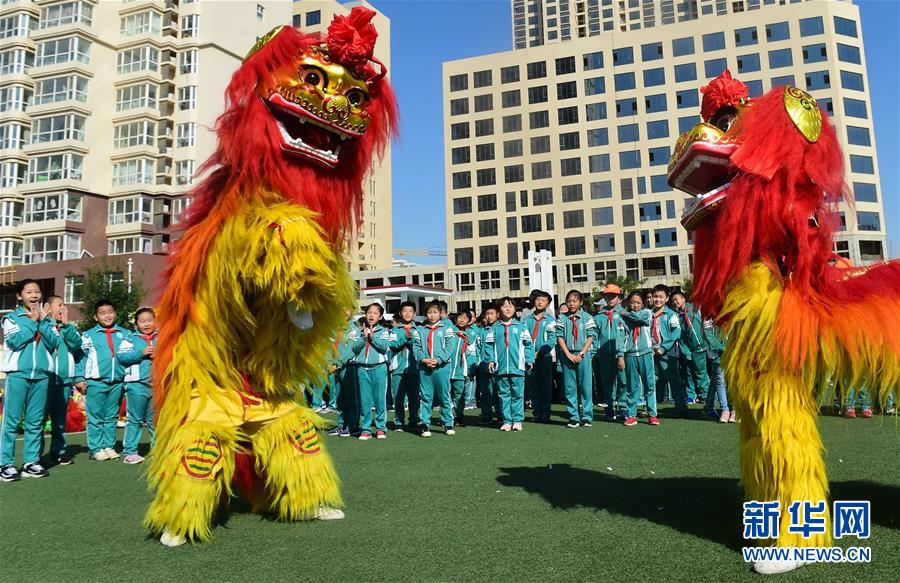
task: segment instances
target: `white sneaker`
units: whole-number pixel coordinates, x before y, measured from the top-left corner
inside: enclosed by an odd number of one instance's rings
[[[118,459],[120,456],[117,451],[113,448],[104,448],[103,452],[104,451],[105,451],[107,455],[107,459]]]
[[[506,423],[505,423],[501,426],[500,431],[504,432],[508,432],[511,431],[512,428],[510,424]]]
[[[515,431],[523,431],[523,427],[522,423],[518,422],[512,424],[512,430]]]
[[[164,531],[160,538],[160,543],[167,547],[175,547],[183,545],[187,542],[186,537],[180,535],[176,535],[169,532],[170,531]]]
[[[101,449],[95,453],[90,456],[91,459],[97,461],[105,461],[111,459],[109,455],[105,449]]]
[[[449,436],[452,436],[456,434],[455,430],[451,427],[446,427],[445,430],[445,434]]]
[[[344,512],[339,509],[324,506],[320,506],[313,518],[317,520],[339,520],[345,518]]]
[[[754,565],[754,569],[757,573],[766,575],[771,574],[778,574],[792,571],[806,564],[804,561],[790,560],[769,560],[765,561],[757,561]]]

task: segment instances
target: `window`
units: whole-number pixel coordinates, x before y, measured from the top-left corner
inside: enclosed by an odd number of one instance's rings
[[[87,2],[63,2],[65,3],[56,4],[42,8],[39,28],[44,29],[80,22],[90,26],[92,22],[92,6]]]
[[[566,256],[582,255],[586,254],[585,237],[571,237],[564,239],[564,252]]]
[[[862,92],[864,89],[863,78],[861,74],[841,70],[840,73],[842,88]]]
[[[650,184],[652,193],[656,193],[667,192],[673,190],[668,186],[667,176],[664,174],[658,174],[650,177]]]
[[[563,229],[581,228],[585,226],[583,210],[579,210],[563,211]]]
[[[158,71],[159,51],[153,47],[147,46],[141,46],[119,52],[117,56],[117,74],[126,74],[138,71]]]
[[[851,172],[870,174],[874,174],[874,166],[872,157],[868,156],[856,155],[850,154]]]
[[[31,134],[31,143],[35,144],[66,140],[73,140],[84,141],[84,134],[85,118],[81,116],[72,114],[35,119],[32,121]]]
[[[68,304],[83,303],[83,290],[85,277],[82,275],[71,275],[65,277],[64,284],[64,302]]]
[[[493,108],[493,96],[489,94],[474,96],[474,111],[477,112],[491,111]]]
[[[627,73],[621,73],[614,75],[615,89],[618,91],[630,90],[635,88],[635,76],[633,72],[629,72]]]
[[[196,108],[197,102],[197,86],[187,86],[179,87],[177,91],[177,102],[179,110],[192,110]]]
[[[113,187],[137,184],[153,184],[153,176],[155,169],[155,164],[153,159],[145,158],[127,160],[113,164],[113,176],[112,183]]]
[[[305,13],[305,25],[308,27],[319,25],[321,22],[321,10],[316,10]]]
[[[457,75],[450,76],[450,91],[453,92],[468,89],[468,78],[467,74],[461,74]]]
[[[567,107],[558,109],[558,125],[565,125],[578,123],[578,110],[577,106]]]
[[[561,151],[579,149],[580,147],[580,136],[578,132],[559,134],[559,148]]]
[[[59,235],[48,235],[26,238],[24,242],[24,264],[39,264],[49,262],[77,259],[81,256],[81,235],[61,234]]]
[[[25,126],[19,123],[9,123],[0,125],[0,150],[13,149],[21,149],[25,144],[30,142],[30,130]]]
[[[669,126],[667,120],[660,120],[647,123],[647,139],[669,138]]]
[[[659,68],[655,69],[643,70],[643,77],[644,87],[656,86],[665,84],[665,74],[663,68]]]
[[[870,136],[868,128],[853,126],[847,126],[847,131],[848,143],[852,145],[870,146],[871,144]]]
[[[550,151],[550,136],[537,136],[530,139],[530,152],[532,155],[546,153]]]
[[[152,224],[153,220],[152,209],[152,198],[141,196],[110,200],[108,204],[109,208],[108,225],[115,225],[135,223],[141,223]]]
[[[590,183],[590,192],[592,200],[610,198],[612,197],[612,185],[611,181],[599,181]]]
[[[469,98],[460,98],[458,99],[452,99],[450,102],[450,115],[452,116],[468,114],[469,112]]]
[[[592,209],[592,226],[596,226],[613,225],[613,207],[598,207]]]
[[[587,135],[588,147],[596,147],[608,145],[609,143],[608,128],[594,128],[586,130]]]
[[[68,62],[78,62],[89,64],[90,60],[90,55],[91,43],[80,37],[75,36],[37,43],[37,59],[36,66],[46,66]]]
[[[508,184],[511,183],[522,182],[525,180],[524,171],[524,165],[520,164],[516,165],[506,166],[504,169],[504,182]]]
[[[24,222],[28,224],[50,221],[63,220],[78,222],[82,221],[82,196],[78,194],[66,193],[56,193],[32,196],[26,200]]]
[[[594,253],[607,253],[615,251],[615,236],[612,234],[593,235],[594,249]]]
[[[539,188],[532,191],[532,200],[533,206],[549,205],[553,204],[553,195],[552,188]],[[551,163],[547,162],[548,166]]]
[[[866,119],[867,117],[867,109],[865,101],[845,97],[843,101],[845,113],[848,117],[852,117]]]
[[[678,108],[694,108],[699,106],[699,92],[695,89],[685,90],[676,92],[676,103]]]
[[[639,216],[641,222],[659,220],[662,218],[661,209],[661,202],[652,202],[650,203],[644,203],[639,205]]]
[[[120,19],[120,35],[123,37],[129,37],[144,34],[152,34],[156,35],[160,34],[162,17],[159,13],[151,11],[145,11],[127,16]]]
[[[616,107],[617,117],[623,117],[633,115],[637,113],[637,102],[635,98],[616,100]]]
[[[749,54],[743,55],[737,57],[738,71],[740,73],[745,73],[759,71],[760,69],[760,60],[758,54]]]
[[[823,18],[818,16],[808,18],[800,19],[799,26],[800,24],[800,33],[801,37],[813,36],[825,33],[824,32]]]
[[[489,143],[487,144],[481,144],[476,146],[476,161],[482,161],[493,160],[495,157],[495,149],[493,143]],[[465,151],[466,162],[468,162],[469,147],[464,148],[457,148],[453,150],[461,150]]]
[[[878,212],[861,211],[857,213],[858,229],[861,231],[880,231],[881,229],[880,216]]]
[[[812,63],[827,61],[827,52],[826,45],[822,43],[804,46],[802,49],[803,61],[805,64]]]
[[[674,39],[672,43],[673,56],[675,57],[694,54],[695,50],[694,39],[693,37],[684,37],[686,38]]]
[[[537,180],[551,178],[552,174],[551,161],[542,161],[540,162],[533,162],[531,166],[531,180]]]
[[[634,62],[633,47],[624,47],[624,48],[613,49],[613,60],[614,66],[626,65]]]
[[[641,164],[640,159],[640,151],[636,150],[624,151],[619,152],[619,166],[620,170],[639,168]]]
[[[655,43],[645,44],[641,46],[642,61],[644,62],[662,59],[663,57],[663,50],[661,41]],[[621,62],[616,64],[622,64]]]
[[[577,85],[576,81],[570,81],[563,83],[557,83],[557,99],[560,100],[568,99],[577,97]]]
[[[179,68],[181,74],[192,74],[197,72],[198,68],[199,51],[196,49],[190,49],[181,51],[179,58],[180,59]]]
[[[562,203],[583,201],[583,190],[581,184],[576,184],[574,185],[566,185],[562,187]]]
[[[469,138],[470,134],[470,124],[467,122],[463,122],[459,123],[451,124],[451,140],[465,139]]]
[[[175,169],[176,185],[189,185],[193,184],[195,161],[193,160],[180,160],[175,163]]]
[[[480,137],[493,135],[494,131],[494,124],[493,119],[484,119],[475,121],[475,136]]]
[[[838,58],[840,61],[854,64],[861,64],[860,51],[857,47],[839,43],[837,45]]]
[[[520,131],[522,130],[522,118],[520,114],[513,115],[505,116],[502,119],[502,127],[503,133],[508,133]]]
[[[833,103],[831,98],[820,98],[816,100],[820,108],[825,111],[827,115],[831,116],[834,114],[834,110]]]
[[[547,77],[546,62],[542,61],[538,62],[529,63],[526,65],[527,75],[527,79],[530,80]]]
[[[768,42],[773,42],[790,39],[790,34],[788,22],[781,22],[772,24],[766,25],[766,37]]]
[[[734,31],[735,43],[737,47],[752,45],[758,44],[758,36],[756,27],[748,27],[746,28],[738,29]]]
[[[631,200],[634,196],[634,191],[632,177],[620,178],[620,195],[623,200]],[[623,208],[623,221],[624,219],[624,213],[627,212],[629,216],[628,222],[624,223],[627,226],[633,226],[633,207],[629,205],[624,207]]]
[[[687,63],[675,66],[675,78],[676,82],[682,82],[693,81],[697,79],[696,64],[694,63]]]
[[[773,50],[768,52],[769,68],[773,69],[778,68],[788,67],[793,65],[791,50],[790,48],[785,49]]]
[[[514,82],[518,82],[520,79],[519,67],[516,65],[512,66],[504,67],[500,69],[501,79],[501,83],[504,84]]]
[[[702,43],[704,52],[708,52],[725,49],[725,37],[723,32],[718,32],[716,33],[704,34],[702,37]]]
[[[588,96],[604,94],[606,90],[605,85],[605,78],[601,76],[599,77],[589,78],[584,80],[585,95]]]
[[[482,169],[476,171],[476,180],[477,186],[488,186],[496,184],[496,169],[492,168]]]
[[[473,73],[473,84],[474,88],[479,88],[489,86],[492,84],[492,72],[489,70],[485,70]]]
[[[505,91],[501,93],[501,104],[503,108],[521,106],[521,94],[520,90],[516,89],[516,90]]]
[[[810,91],[829,88],[830,86],[830,75],[828,71],[816,71],[814,72],[807,73],[805,78],[807,90]]]
[[[28,182],[36,183],[53,180],[60,180],[65,179],[82,180],[83,157],[75,154],[59,154],[37,157],[33,157],[29,160],[28,171]]]
[[[480,263],[494,263],[499,262],[499,245],[488,245],[486,246],[480,246],[479,253]]]
[[[648,249],[651,247],[649,237],[650,233],[649,229],[640,231],[641,243],[641,249]]]
[[[581,174],[581,159],[577,157],[575,158],[560,159],[561,176],[573,176]]]
[[[0,75],[5,75],[20,74],[24,73],[34,65],[34,53],[20,48],[13,49],[0,52]]]
[[[0,19],[0,39],[16,37],[27,37],[30,30],[33,30],[35,24],[31,19],[30,15],[20,13]]]
[[[125,111],[138,108],[155,108],[157,104],[157,86],[149,84],[140,84],[123,87],[117,90],[116,95],[116,111]]]
[[[504,156],[505,158],[518,157],[523,155],[523,143],[521,139],[511,140],[503,142]]]
[[[840,35],[857,38],[857,26],[855,21],[837,16],[834,16],[834,22],[835,32]]]
[[[795,84],[793,75],[784,75],[786,76],[773,77],[771,80],[771,87],[788,86],[792,86]]]
[[[153,251],[152,238],[144,236],[130,236],[132,237],[117,238],[108,240],[108,255],[116,255],[136,253],[151,254]]]
[[[528,88],[528,100],[529,104],[542,103],[548,101],[548,95],[547,86],[539,86],[535,87]]]
[[[534,112],[529,112],[529,129],[538,129],[550,126],[549,125],[549,113],[546,109],[542,111]]]
[[[114,142],[113,147],[117,149],[140,146],[152,146],[155,142],[156,127],[154,122],[144,120],[135,122],[121,124],[114,126]]]
[[[607,116],[606,103],[602,102],[600,103],[587,104],[585,107],[586,115],[586,120],[588,122],[606,119]]]
[[[701,121],[698,115],[692,116],[678,117],[679,132],[680,134],[688,131]]]
[[[181,38],[188,38],[197,37],[199,34],[199,24],[200,16],[195,14],[196,15],[181,16]]]
[[[574,56],[569,56],[571,57],[557,58],[555,62],[556,70],[556,75],[561,75],[573,73],[576,71],[576,62]]]
[[[256,10],[256,14],[257,20],[263,21],[264,19],[264,13],[265,9],[262,5],[258,4],[257,3]]]
[[[542,229],[542,214],[535,214],[533,215],[525,215],[521,216],[521,231],[524,233],[540,232]]]
[[[0,187],[5,188],[14,188],[25,181],[27,171],[27,167],[24,163],[12,162],[2,162],[0,165]]]
[[[862,261],[880,261],[884,260],[884,255],[881,241],[871,241],[861,240],[859,243],[859,248]]]
[[[498,223],[497,219],[487,219],[478,221],[479,229],[479,237],[489,237],[498,235]]]
[[[646,113],[652,113],[663,112],[667,110],[667,103],[666,94],[657,94],[646,97],[645,101]]]
[[[603,56],[602,52],[594,52],[592,53],[587,53],[583,55],[583,69],[586,71],[598,69],[603,68]]]
[[[474,253],[473,248],[469,247],[467,248],[455,249],[454,254],[455,264],[460,265],[470,265],[474,264]]]
[[[461,198],[453,198],[453,214],[467,214],[472,212],[472,201],[471,197],[465,197]]]
[[[478,212],[484,212],[493,211],[497,209],[497,203],[496,194],[489,194],[485,195],[478,195]]]
[[[603,154],[599,154],[588,156],[589,168],[589,173],[605,172],[610,171],[610,156],[607,152]]]
[[[627,125],[622,125],[617,127],[617,140],[620,144],[624,143],[635,142],[640,140],[638,124],[629,124]]]
[[[196,124],[193,122],[176,124],[176,147],[193,147],[195,144],[195,134]]]
[[[665,270],[665,257],[646,257],[641,260],[642,265],[642,269],[644,277],[658,277],[666,275]]]
[[[857,202],[878,202],[876,187],[876,185],[869,183],[853,182],[853,187],[854,197]]]
[[[705,76],[708,78],[715,78],[727,68],[727,62],[726,58],[718,58],[705,61],[704,66]]]

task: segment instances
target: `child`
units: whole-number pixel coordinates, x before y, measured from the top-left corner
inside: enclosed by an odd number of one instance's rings
[[[721,357],[725,347],[724,341],[719,330],[714,324],[712,319],[705,319],[703,327],[704,341],[708,347],[707,354],[707,368],[711,386],[707,397],[705,410],[707,414],[723,423],[729,422],[732,415],[729,407],[724,372],[720,365]],[[717,414],[714,407],[717,396],[721,409],[721,414]]]
[[[511,297],[504,297],[500,302],[500,320],[490,328],[485,341],[490,355],[489,371],[497,377],[496,383],[500,400],[503,423],[500,429],[505,432],[523,430],[525,375],[532,368],[535,358],[534,345],[527,327],[515,319],[516,306]]]
[[[408,301],[400,304],[399,323],[393,330],[391,334],[391,344],[392,358],[390,366],[392,399],[394,408],[394,430],[403,432],[405,413],[405,406],[408,401],[409,413],[409,422],[408,429],[413,430],[420,424],[419,413],[420,402],[419,387],[419,372],[414,347],[418,332],[414,320],[417,308],[413,302]]]
[[[494,412],[500,417],[499,403],[496,402],[498,398],[496,383],[496,378],[488,371],[489,361],[489,356],[485,342],[489,330],[496,322],[498,318],[498,308],[490,303],[484,310],[483,317],[484,323],[479,332],[479,363],[477,380],[480,399],[480,404],[482,412],[481,419],[481,425],[487,425],[493,422]]]
[[[54,355],[54,370],[49,375],[49,382],[45,416],[45,422],[48,417],[51,425],[51,436],[49,456],[49,462],[58,465],[70,465],[74,463],[73,459],[67,455],[65,434],[69,400],[72,394],[76,363],[82,358],[81,345],[81,337],[74,325],[69,322],[67,307],[60,296],[51,295],[45,308],[58,340],[58,347]]]
[[[627,386],[624,367],[620,366],[624,362],[623,356],[625,337],[625,325],[621,317],[621,287],[609,283],[603,290],[604,306],[594,319],[597,328],[598,342],[596,347],[594,363],[599,389],[606,406],[605,419],[611,422],[616,420],[616,406],[623,408]]]
[[[391,331],[382,325],[383,307],[378,303],[372,303],[366,309],[363,327],[351,333],[351,351],[355,354],[356,381],[359,393],[360,440],[371,440],[372,410],[374,404],[375,411],[375,435],[377,439],[386,439],[386,397],[388,386],[388,365],[391,342]]]
[[[452,344],[452,357],[449,364],[450,369],[451,395],[452,401],[455,407],[455,425],[464,427],[464,412],[466,404],[466,383],[472,369],[477,366],[477,360],[476,345],[470,338],[468,313],[464,311],[455,315],[456,327],[455,339]]]
[[[597,334],[596,324],[592,317],[582,309],[583,297],[581,291],[571,290],[566,297],[567,312],[559,317],[556,327],[558,348],[562,351],[562,369],[569,419],[568,428],[581,427],[591,427],[593,419],[592,386],[591,349]]]
[[[455,328],[455,324],[453,319],[449,317],[448,310],[448,305],[446,301],[440,300],[438,303],[440,307],[440,320],[443,325],[447,328]]]
[[[354,335],[358,333],[359,327],[348,309],[346,315],[348,321],[344,330],[338,332],[334,341],[333,361],[331,369],[330,402],[330,407],[338,413],[337,426],[328,432],[328,435],[347,437],[358,433],[359,415],[359,397],[355,379],[356,371],[352,362],[355,356],[351,348]]]
[[[704,402],[709,388],[709,380],[706,364],[706,353],[707,347],[703,337],[703,320],[700,310],[694,308],[687,300],[683,292],[677,291],[672,296],[672,301],[680,320],[681,328],[680,348],[683,358],[686,362],[687,372],[696,390],[696,402]]]
[[[135,314],[135,331],[130,338],[134,349],[129,352],[123,352],[118,359],[128,369],[125,378],[125,388],[127,408],[127,421],[123,438],[124,463],[130,465],[142,463],[145,459],[137,453],[143,426],[146,422],[152,448],[154,436],[151,383],[152,379],[151,368],[154,356],[157,337],[155,314],[151,308],[142,307]]]
[[[547,424],[550,420],[551,397],[553,380],[553,364],[554,348],[556,343],[555,320],[546,313],[551,301],[551,294],[537,289],[533,294],[534,311],[527,316],[524,323],[530,333],[536,354],[533,368],[526,377],[527,392],[532,402],[534,421]]]
[[[429,427],[431,421],[432,405],[436,400],[440,406],[441,418],[446,436],[456,435],[453,426],[453,416],[450,398],[450,369],[446,366],[452,355],[450,351],[456,334],[453,329],[445,326],[441,320],[441,308],[439,302],[433,301],[426,307],[426,322],[419,330],[418,344],[415,348],[419,365],[421,402],[420,411],[421,418],[420,435],[426,438],[432,436]]]
[[[678,352],[676,348],[681,336],[681,327],[678,315],[667,306],[669,299],[669,288],[661,284],[654,287],[652,291],[653,309],[651,327],[651,336],[653,345],[654,363],[657,394],[665,395],[667,385],[675,402],[675,416],[684,416],[688,409],[686,392],[681,378]]]
[[[97,325],[82,335],[82,350],[85,356],[77,367],[77,387],[82,391],[86,391],[87,439],[91,460],[101,461],[120,458],[115,449],[117,416],[125,378],[125,369],[120,359],[122,354],[133,352],[133,346],[129,333],[115,325],[116,309],[110,301],[104,299],[95,303],[93,315]]]
[[[3,415],[0,424],[0,480],[7,482],[18,481],[22,476],[36,478],[46,477],[49,473],[39,462],[42,445],[42,423],[45,413],[49,380],[49,374],[53,372],[53,351],[57,349],[59,338],[55,332],[52,319],[47,317],[50,310],[41,306],[42,293],[37,281],[24,279],[16,286],[17,308],[1,318],[4,341],[3,370],[7,374],[3,402]],[[15,448],[19,423],[24,425],[23,464],[20,475],[14,464]]]
[[[636,425],[637,405],[643,394],[647,406],[650,425],[659,425],[656,406],[655,389],[656,384],[653,359],[653,343],[650,332],[651,320],[652,316],[650,310],[643,307],[643,296],[638,292],[631,292],[626,302],[628,310],[622,313],[622,318],[626,326],[625,349],[625,368],[628,386],[627,401],[627,411],[624,426],[631,427]]]

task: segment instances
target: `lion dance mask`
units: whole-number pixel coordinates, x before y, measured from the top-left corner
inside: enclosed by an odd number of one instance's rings
[[[371,22],[375,12],[358,6],[347,16],[336,16],[324,38],[281,26],[260,39],[232,78],[226,92],[227,107],[217,122],[218,147],[206,165],[211,174],[195,189],[184,231],[168,264],[167,283],[159,310],[162,324],[154,365],[157,434],[148,477],[155,495],[144,522],[168,546],[209,539],[213,517],[234,490],[246,497],[256,511],[272,513],[284,520],[341,518],[341,499],[337,475],[317,433],[323,420],[302,404],[302,384],[320,375],[336,329],[345,325],[345,309],[354,307],[355,291],[340,252],[359,224],[363,178],[397,129],[396,104],[382,65],[372,55],[377,34]]]
[[[681,222],[695,233],[695,300],[722,325],[729,342],[722,361],[739,420],[742,482],[748,500],[781,502],[780,535],[769,544],[800,547],[832,545],[828,532],[805,538],[789,531],[789,506],[796,501],[828,504],[828,487],[822,453],[824,448],[816,427],[820,398],[828,385],[866,389],[884,406],[897,392],[900,369],[900,262],[889,262],[858,269],[834,266],[833,237],[837,219],[836,204],[849,197],[844,183],[842,154],[835,131],[810,95],[794,87],[780,87],[757,99],[749,99],[747,87],[726,71],[703,89],[702,122],[679,138],[669,166],[669,184],[697,197]],[[757,564],[757,571],[770,573],[794,569],[799,563],[790,561]]]

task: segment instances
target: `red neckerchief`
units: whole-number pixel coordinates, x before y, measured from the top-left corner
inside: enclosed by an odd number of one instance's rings
[[[577,344],[579,336],[578,329],[578,323],[579,315],[577,314],[570,316],[570,318],[573,324],[573,344]]]
[[[425,327],[429,329],[427,340],[427,344],[429,356],[433,358],[433,335],[437,328],[441,326],[441,322],[439,322],[431,326],[427,325]]]
[[[464,363],[465,355],[468,345],[468,336],[461,331],[457,332],[457,336],[463,340],[462,348],[460,354],[460,363]]]
[[[663,315],[665,309],[660,309],[659,311],[653,314],[653,318],[652,322],[651,331],[653,337],[658,344],[661,344],[661,336],[659,330],[659,323],[658,319]]]
[[[640,334],[640,327],[636,326],[633,331],[633,342],[635,349],[637,349],[638,341]]]
[[[692,318],[692,314],[688,306],[686,305],[684,310],[686,323],[687,328],[692,331],[692,324],[691,320]]]
[[[503,322],[501,322],[501,326],[502,324],[504,328],[504,336],[505,346],[508,350],[509,346],[509,326],[511,326],[513,322],[511,320],[508,324]]]
[[[532,340],[536,343],[541,321],[546,317],[542,315],[540,316],[535,316],[535,325],[534,330],[532,334]]]
[[[148,345],[152,345],[152,341],[156,339],[157,335],[157,331],[152,333],[148,335],[142,334],[139,333],[138,335],[147,342]]]
[[[115,357],[116,353],[114,343],[112,336],[113,333],[117,332],[117,328],[100,328],[106,334],[107,338],[107,342],[111,352],[111,356]]]

